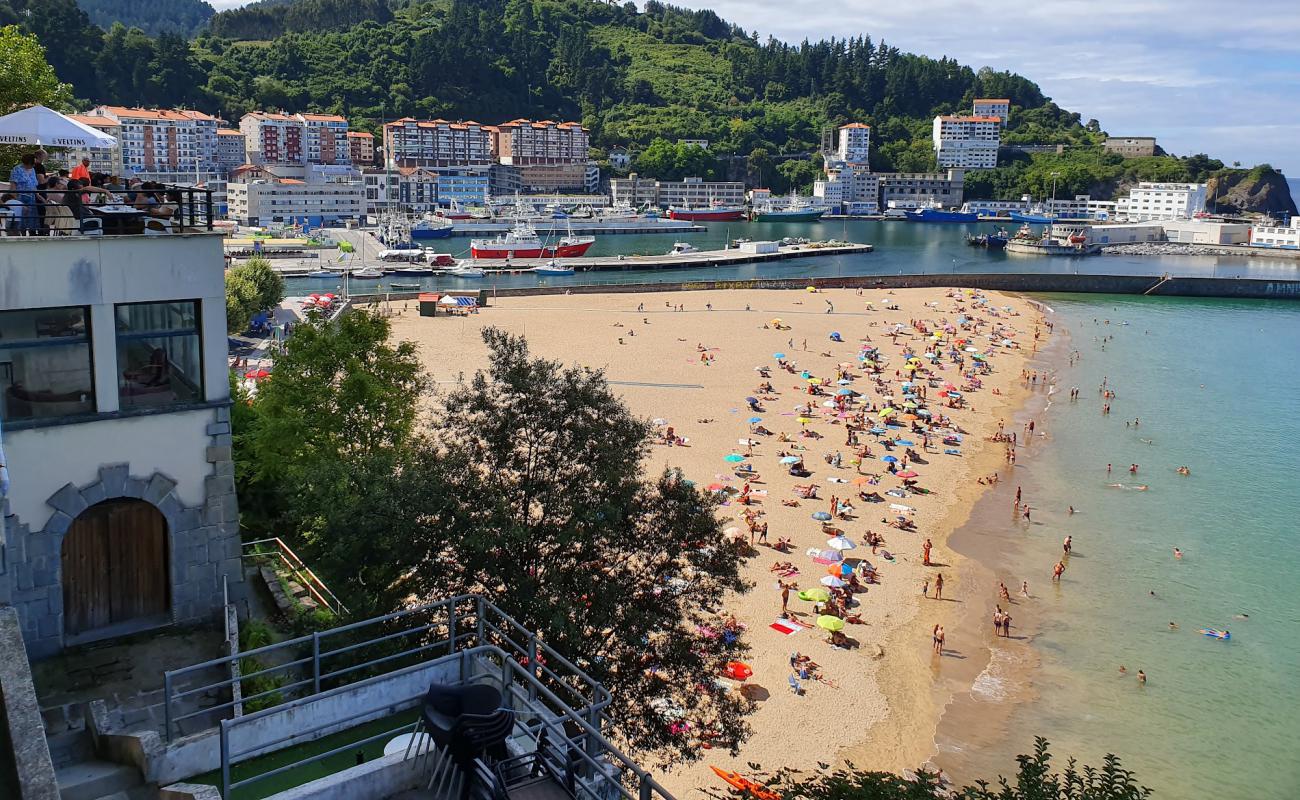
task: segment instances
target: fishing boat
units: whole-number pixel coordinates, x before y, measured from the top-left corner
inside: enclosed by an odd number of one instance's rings
[[[1057,220],[1057,215],[1052,213],[1045,212],[1040,208],[1036,207],[1025,212],[1015,211],[1010,211],[1008,216],[1012,221],[1024,223],[1041,224],[1051,224]]]
[[[810,198],[801,196],[792,191],[784,203],[780,205],[774,201],[770,201],[761,208],[754,211],[753,220],[761,222],[816,222],[826,213],[827,209],[813,205]]]
[[[530,223],[519,221],[512,230],[501,236],[488,239],[472,239],[470,249],[472,258],[486,258],[490,259],[515,258],[529,259],[538,258],[567,258],[583,256],[595,241],[595,237],[567,235],[552,245],[544,244]]]
[[[1005,248],[1009,238],[1005,229],[1000,229],[992,233],[966,236],[968,245],[975,247],[982,247],[991,250],[1001,250]]]
[[[412,241],[440,239],[450,237],[455,225],[445,219],[433,218],[427,218],[416,222],[410,226],[410,237]]]
[[[919,208],[906,212],[906,219],[911,222],[946,223],[967,223],[979,221],[977,213],[944,209],[936,204]]]
[[[534,273],[544,276],[563,276],[574,275],[575,271],[573,267],[562,265],[557,262],[552,260],[546,264],[535,268]]]
[[[744,219],[744,209],[739,206],[730,206],[714,203],[707,207],[701,208],[679,207],[670,207],[668,213],[669,219],[708,222],[737,221]]]
[[[1010,238],[1005,245],[1006,252],[1027,255],[1056,255],[1079,256],[1095,255],[1101,251],[1101,245],[1089,242],[1086,234],[1076,231],[1064,237],[1053,236],[1050,228],[1044,228],[1041,235],[1034,232],[1028,224],[1024,224],[1014,237]]]

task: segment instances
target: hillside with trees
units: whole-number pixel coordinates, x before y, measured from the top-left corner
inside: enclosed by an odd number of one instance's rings
[[[196,33],[206,25],[216,11],[206,0],[77,0],[77,6],[85,12],[93,24],[105,29],[111,28],[114,23],[120,23],[129,28],[135,26],[150,36],[165,32],[190,36]]]
[[[579,119],[590,129],[597,158],[613,146],[629,146],[664,175],[691,169],[763,183],[777,191],[807,187],[818,173],[817,152],[827,127],[858,120],[873,126],[871,164],[877,172],[933,170],[930,136],[933,115],[966,112],[975,96],[1008,97],[1013,103],[1006,144],[1063,144],[1064,154],[1007,154],[1003,166],[968,178],[969,197],[1044,195],[1044,177],[1058,171],[1058,194],[1086,191],[1103,197],[1136,179],[1203,179],[1206,165],[1223,165],[1205,156],[1124,160],[1101,153],[1102,124],[1057,106],[1031,79],[1010,72],[909,53],[868,35],[793,44],[759,37],[707,10],[687,10],[651,0],[643,7],[590,0],[268,0],[216,14],[191,40],[166,31],[155,36],[120,24],[102,30],[77,7],[77,0],[0,0],[0,24],[12,22],[39,36],[57,73],[87,102],[196,107],[235,119],[253,107],[345,113],[359,129],[376,130],[383,120],[405,116],[474,119],[490,124],[518,117]],[[666,161],[666,147],[683,138],[708,139],[710,165]],[[137,0],[79,0],[94,5],[129,5]],[[164,9],[194,0],[156,0]]]

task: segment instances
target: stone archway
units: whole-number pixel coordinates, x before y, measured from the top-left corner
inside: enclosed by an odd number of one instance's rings
[[[87,508],[75,517],[64,536],[61,547],[61,565],[65,636],[74,637],[107,629],[119,630],[167,622],[170,608],[170,580],[168,564],[168,524],[161,512],[150,503],[128,498],[103,501]]]

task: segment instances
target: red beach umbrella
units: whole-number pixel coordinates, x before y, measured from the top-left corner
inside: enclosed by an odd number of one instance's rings
[[[743,662],[733,661],[727,663],[724,672],[730,678],[743,682],[753,675],[753,671],[751,667]]]

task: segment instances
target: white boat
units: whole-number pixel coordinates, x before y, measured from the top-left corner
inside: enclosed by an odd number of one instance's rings
[[[473,266],[463,262],[461,262],[454,268],[447,270],[445,274],[450,277],[467,278],[481,278],[486,275],[486,271],[481,268]]]
[[[538,275],[549,276],[559,276],[574,275],[575,271],[572,267],[561,265],[553,260],[544,265],[536,267],[533,271]]]
[[[355,270],[349,273],[350,277],[354,279],[379,279],[383,277],[383,272],[376,268],[368,267],[359,270]]]
[[[683,242],[676,242],[668,253],[668,255],[687,254],[698,252],[698,248],[689,243]]]
[[[418,248],[405,248],[385,249],[380,251],[377,257],[382,261],[417,261],[423,259],[423,250]]]

